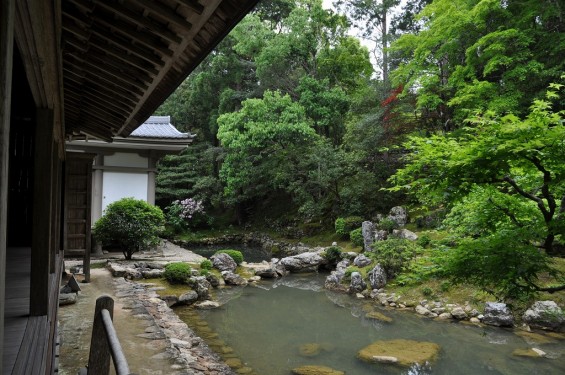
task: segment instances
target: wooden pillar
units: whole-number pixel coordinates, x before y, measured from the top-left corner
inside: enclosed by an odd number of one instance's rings
[[[0,369],[3,368],[4,319],[5,295],[5,276],[7,237],[7,215],[8,193],[8,166],[11,96],[14,30],[15,6],[15,0],[2,0],[0,3]]]
[[[103,188],[103,170],[98,168],[93,170],[92,199],[92,218],[91,223],[94,224],[102,215],[102,206],[103,198],[102,200]],[[95,166],[100,167],[104,165],[104,156],[101,154],[97,154],[95,160]]]
[[[31,259],[30,308],[30,315],[34,316],[47,315],[49,302],[49,282],[50,261],[53,229],[53,192],[54,188],[53,153],[57,152],[53,138],[54,114],[53,110],[49,109],[37,108],[37,126],[36,130],[34,180],[33,209],[33,221]]]

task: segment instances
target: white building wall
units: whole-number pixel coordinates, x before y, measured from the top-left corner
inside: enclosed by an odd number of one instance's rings
[[[102,213],[109,204],[125,197],[131,197],[142,200],[147,201],[148,195],[148,173],[136,173],[116,172],[104,171],[103,176]]]

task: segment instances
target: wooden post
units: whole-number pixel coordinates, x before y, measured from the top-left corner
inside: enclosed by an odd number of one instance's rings
[[[54,112],[50,109],[37,108],[37,119],[34,168],[33,220],[31,262],[30,301],[30,315],[34,316],[47,315],[49,303],[49,283],[50,259],[52,242],[51,237],[53,233],[52,229],[53,193],[54,186],[53,179],[53,153],[57,152],[53,138]]]
[[[2,0],[0,3],[0,370],[3,366],[4,320],[6,248],[7,244],[7,215],[8,193],[8,168],[10,117],[12,77],[13,51],[15,6],[15,0]]]
[[[112,319],[113,315],[114,302],[112,298],[108,296],[101,296],[96,300],[96,304],[92,332],[88,366],[88,374],[106,375],[109,374],[110,366],[110,349],[104,328],[104,324],[101,312],[104,309],[108,310]]]

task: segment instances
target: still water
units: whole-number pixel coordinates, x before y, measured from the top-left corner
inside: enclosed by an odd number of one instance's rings
[[[219,291],[217,297],[226,303],[219,309],[198,312],[198,318],[203,319],[225,344],[234,349],[234,354],[258,375],[288,375],[293,368],[305,365],[323,365],[342,371],[349,375],[386,374],[565,374],[565,341],[549,338],[549,343],[537,343],[518,336],[511,330],[492,327],[480,327],[460,323],[438,322],[417,316],[413,313],[387,310],[378,310],[394,319],[389,324],[365,318],[366,301],[361,301],[349,296],[326,291],[322,286],[326,275],[318,274],[293,275],[271,282],[263,282],[256,287],[228,288]],[[441,346],[440,357],[432,364],[424,367],[400,368],[391,365],[363,363],[355,357],[359,350],[377,340],[405,339],[434,342]],[[511,355],[515,349],[527,349],[533,347],[540,348],[552,358],[524,358]],[[300,345],[318,343],[323,349],[317,356],[305,357],[300,355]],[[180,309],[176,312],[191,325],[191,314]]]

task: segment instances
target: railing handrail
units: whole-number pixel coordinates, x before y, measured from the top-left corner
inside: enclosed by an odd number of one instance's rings
[[[110,371],[110,359],[111,357],[117,375],[135,375],[130,373],[129,367],[114,327],[113,322],[113,313],[114,301],[110,296],[103,295],[96,300],[96,304],[89,357],[87,373],[97,375],[108,375]]]

